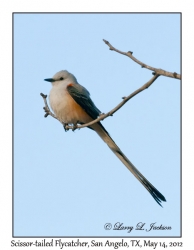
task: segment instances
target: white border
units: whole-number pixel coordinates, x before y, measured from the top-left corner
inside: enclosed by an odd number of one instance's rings
[[[167,243],[171,241],[178,242],[182,241],[184,246],[180,249],[192,249],[194,201],[193,203],[193,169],[194,165],[193,158],[194,151],[193,138],[194,119],[193,118],[194,110],[193,100],[194,88],[193,80],[188,77],[192,74],[193,68],[192,58],[193,48],[193,14],[191,1],[180,1],[164,0],[160,2],[146,0],[148,1],[109,1],[98,0],[73,1],[75,0],[67,1],[47,1],[49,0],[37,1],[16,0],[14,1],[8,0],[1,3],[0,14],[1,21],[0,22],[1,37],[0,41],[1,47],[0,59],[1,77],[1,96],[0,100],[1,108],[1,127],[0,131],[1,135],[1,161],[0,174],[1,178],[0,183],[1,201],[0,246],[4,249],[12,249],[11,245],[12,235],[12,145],[12,138],[11,129],[12,125],[11,114],[12,106],[11,102],[12,88],[11,84],[12,80],[12,12],[58,12],[62,11],[69,12],[158,12],[182,12],[183,16],[183,63],[184,67],[183,82],[183,118],[182,127],[183,143],[182,147],[183,171],[183,223],[182,238],[170,239],[152,238],[151,241],[164,241]],[[119,241],[119,238],[111,238],[110,241]],[[98,238],[97,240],[105,242],[107,240]],[[29,241],[26,237],[20,241]],[[83,242],[86,239],[79,239]],[[127,241],[132,239],[124,239]],[[62,240],[67,242],[67,239]],[[87,240],[90,242],[91,238]]]

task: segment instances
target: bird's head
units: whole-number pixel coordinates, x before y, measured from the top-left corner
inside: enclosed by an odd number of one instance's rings
[[[77,80],[74,75],[70,73],[66,70],[62,70],[58,72],[51,78],[44,79],[44,80],[52,83],[52,85],[58,84],[59,83],[63,81],[63,82],[65,81],[66,82],[70,82],[77,83]]]

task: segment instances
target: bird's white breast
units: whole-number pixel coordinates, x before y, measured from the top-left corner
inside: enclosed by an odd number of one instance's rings
[[[68,93],[64,84],[60,84],[60,85],[53,86],[50,92],[49,99],[50,105],[56,116],[62,121],[66,123],[70,122],[70,118],[68,117],[70,106],[69,108],[69,103],[68,99],[70,98]]]
[[[50,92],[49,99],[50,105],[51,107],[58,119],[65,123],[71,123],[76,124],[77,122],[86,123],[92,120],[80,106],[74,100],[68,92],[66,88],[69,83],[68,84],[62,83],[61,84],[55,85],[52,88]]]

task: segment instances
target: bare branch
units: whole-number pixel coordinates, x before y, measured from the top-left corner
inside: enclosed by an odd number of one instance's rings
[[[141,87],[126,97],[122,97],[123,101],[120,103],[113,109],[107,113],[105,114],[100,114],[100,116],[96,119],[86,124],[80,125],[76,124],[72,125],[72,126],[62,122],[51,112],[48,106],[46,99],[47,96],[41,93],[40,95],[43,97],[45,105],[44,109],[46,113],[45,117],[48,117],[46,116],[50,115],[61,122],[63,124],[64,128],[66,131],[70,129],[74,130],[73,131],[78,128],[78,129],[90,126],[93,124],[98,122],[108,117],[109,116],[111,116],[118,110],[129,100],[139,93],[148,88],[159,76],[158,74],[154,74],[154,76],[146,83]]]
[[[177,72],[171,73],[173,72],[168,72],[162,69],[158,69],[150,66],[144,63],[143,63],[137,59],[132,55],[134,53],[130,51],[126,52],[123,52],[113,47],[107,40],[103,39],[103,40],[109,47],[109,49],[124,55],[129,57],[134,61],[140,65],[141,65],[142,68],[146,68],[154,72],[158,75],[162,75],[168,77],[174,78],[177,79],[181,79],[181,75],[176,73]]]
[[[46,114],[44,116],[45,118],[49,115],[58,120],[58,118],[51,112],[47,103],[47,99],[46,101],[47,95],[45,95],[42,93],[39,94],[43,97],[43,99],[45,104],[45,108],[44,106],[43,108]]]

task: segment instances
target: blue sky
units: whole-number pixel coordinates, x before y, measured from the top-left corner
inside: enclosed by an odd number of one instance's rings
[[[49,94],[52,85],[43,79],[52,77],[59,70],[66,69],[75,75],[79,83],[88,89],[95,104],[103,112],[108,112],[120,102],[122,97],[128,95],[148,81],[152,76],[151,71],[142,68],[127,57],[109,50],[101,39],[106,39],[114,46],[123,51],[133,51],[133,55],[139,60],[152,66],[164,69],[168,71],[180,73],[180,15],[176,14],[14,14],[14,21],[14,236],[21,236],[116,236],[120,237],[135,236],[139,237],[166,236],[180,236],[180,81],[162,76],[158,78],[151,87],[133,98],[111,117],[102,122],[114,140],[125,154],[142,173],[167,199],[162,209],[137,180],[115,156],[96,133],[86,128],[65,133],[60,123],[51,117],[44,118],[43,108],[44,104],[40,93]],[[130,234],[123,230],[104,230],[105,223],[110,223],[114,226],[118,221],[125,226],[135,226],[140,222],[145,223],[145,228],[149,228],[150,223],[171,227],[171,230],[152,230],[148,232],[133,230]]]

